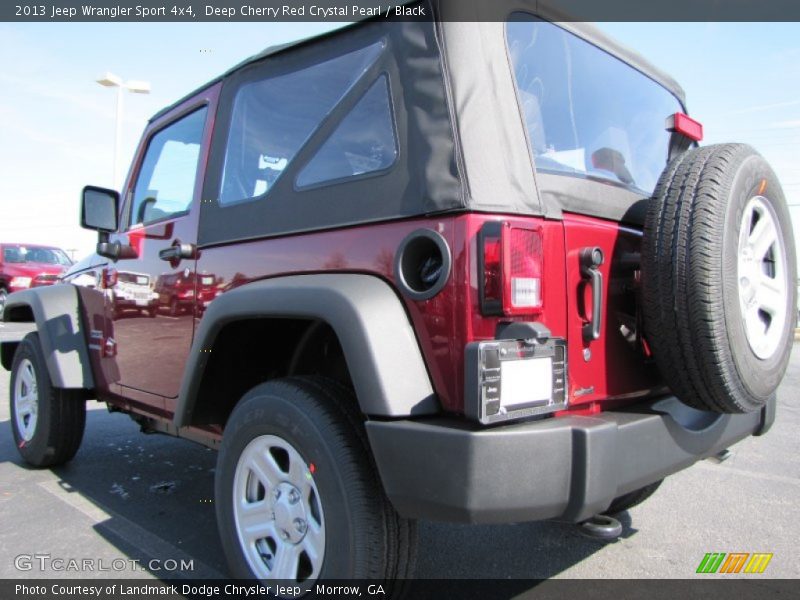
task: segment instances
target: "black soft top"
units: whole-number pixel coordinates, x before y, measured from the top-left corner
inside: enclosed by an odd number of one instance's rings
[[[435,19],[453,21],[488,20],[505,21],[512,12],[522,11],[537,15],[546,20],[552,21],[633,67],[664,87],[679,99],[682,105],[686,104],[684,90],[670,75],[659,69],[635,51],[615,41],[591,24],[573,21],[569,15],[553,7],[550,3],[534,0],[491,0],[485,3],[491,6],[481,6],[477,1],[451,0],[432,0]],[[260,52],[249,57],[152,116],[150,122],[156,120],[189,98],[251,64],[281,53],[339,35],[347,35],[348,31],[362,26],[375,18],[361,20],[324,33],[303,38],[282,44],[270,46]],[[416,4],[420,2],[407,0],[403,2],[393,2],[392,5]]]
[[[420,22],[382,18],[364,20],[324,34],[267,49],[242,62],[191,95],[223,80],[216,125],[220,133],[212,141],[202,197],[218,198],[234,100],[240,87],[381,41],[384,50],[320,124],[271,187],[268,202],[259,201],[264,195],[223,206],[215,201],[202,203],[198,242],[204,246],[240,240],[429,215],[466,211],[529,215],[557,219],[566,211],[640,224],[644,197],[630,190],[569,177],[537,175],[525,128],[520,126],[520,111],[505,38],[505,23],[520,10],[554,23],[618,58],[668,90],[683,104],[684,93],[673,79],[589,25],[571,21],[559,13],[547,10],[542,0],[424,0],[420,2],[436,19]],[[387,76],[399,151],[394,166],[373,176],[302,189],[294,184],[299,172],[378,76]],[[152,117],[158,119],[175,104]]]

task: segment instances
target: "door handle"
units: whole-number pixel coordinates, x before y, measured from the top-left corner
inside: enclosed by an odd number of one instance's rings
[[[584,342],[596,341],[601,336],[602,313],[603,275],[599,270],[599,266],[604,263],[604,257],[601,247],[588,247],[582,249],[580,255],[580,271],[582,277],[592,289],[592,312],[590,321],[583,325],[582,332]]]
[[[195,257],[196,253],[196,248],[194,244],[186,244],[177,242],[169,247],[159,250],[159,258],[166,261],[175,262],[185,259],[191,259]]]

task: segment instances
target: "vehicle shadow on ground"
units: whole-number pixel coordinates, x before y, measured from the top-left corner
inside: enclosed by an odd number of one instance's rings
[[[72,494],[77,493],[83,503],[99,508],[94,530],[124,558],[135,559],[145,566],[149,560],[195,558],[195,572],[152,573],[161,577],[213,577],[227,574],[225,563],[217,533],[213,497],[216,453],[199,445],[165,436],[140,434],[137,425],[124,415],[92,410],[87,413],[86,432],[82,446],[74,460],[66,466],[53,469],[66,502],[76,505]],[[420,578],[545,579],[556,575],[602,549],[606,544],[582,536],[574,523],[542,522],[507,525],[475,526],[420,522],[420,543],[416,576]],[[19,478],[30,480],[30,486],[49,477],[39,477],[22,463],[13,445],[10,422],[0,423],[0,462],[11,462],[26,471]],[[622,513],[623,538],[636,534],[627,513]],[[57,523],[70,508],[64,506],[65,513],[44,515]]]

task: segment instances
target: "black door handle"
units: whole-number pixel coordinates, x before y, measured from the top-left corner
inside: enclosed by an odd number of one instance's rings
[[[195,257],[195,248],[194,244],[175,243],[175,244],[167,248],[161,249],[159,252],[159,259],[171,262],[176,262],[183,259],[191,259]]]
[[[584,341],[587,342],[599,339],[601,334],[602,312],[603,277],[598,267],[604,263],[604,256],[602,250],[598,247],[588,247],[581,250],[580,257],[580,269],[582,278],[588,282],[592,289],[592,311],[591,320],[583,326],[582,333]]]

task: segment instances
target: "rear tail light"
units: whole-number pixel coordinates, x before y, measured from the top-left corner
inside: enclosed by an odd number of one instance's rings
[[[479,290],[482,313],[486,315],[514,315],[538,313],[542,307],[542,261],[542,235],[540,229],[516,227],[506,222],[487,222],[478,235]]]
[[[531,309],[540,309],[542,304],[541,285],[542,239],[540,231],[513,227],[508,229],[509,244],[505,250],[509,266],[509,275],[507,279],[507,296],[510,300],[510,304],[504,306],[505,312],[527,312]]]
[[[502,314],[503,285],[502,266],[502,246],[501,235],[502,223],[491,222],[484,225],[479,234],[478,247],[479,290],[482,312],[487,315],[496,314]]]

